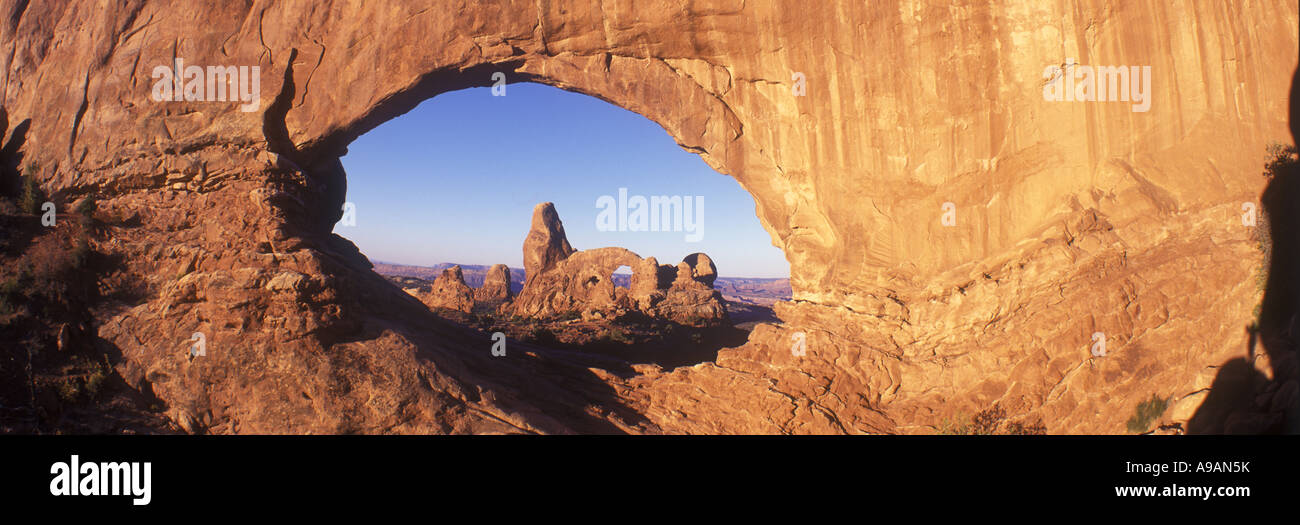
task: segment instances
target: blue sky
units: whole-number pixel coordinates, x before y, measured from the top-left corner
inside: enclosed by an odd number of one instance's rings
[[[712,170],[698,155],[682,150],[660,126],[641,116],[595,98],[537,84],[509,84],[505,97],[493,97],[489,88],[475,88],[442,94],[355,140],[342,160],[348,174],[348,201],[356,206],[356,226],[335,225],[335,232],[353,241],[370,259],[423,266],[443,262],[522,266],[522,247],[536,203],[554,202],[572,245],[578,250],[620,245],[644,257],[655,256],[661,264],[676,263],[690,253],[705,252],[716,262],[720,275],[736,277],[788,277],[788,263],[758,222],[752,197],[733,179]],[[618,199],[620,187],[630,196],[704,196],[701,240],[687,243],[687,231],[599,231],[597,199],[605,195]]]

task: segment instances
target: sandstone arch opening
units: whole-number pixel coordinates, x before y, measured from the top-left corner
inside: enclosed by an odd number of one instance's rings
[[[610,277],[613,283],[616,288],[622,288],[626,289],[630,288],[631,278],[633,274],[631,266],[623,265],[614,270]]]
[[[471,88],[441,93],[356,139],[341,160],[349,178],[343,216],[333,231],[353,241],[385,277],[446,319],[485,331],[502,331],[521,339],[668,366],[711,361],[719,348],[741,345],[756,322],[774,322],[770,304],[789,297],[788,263],[756,219],[753,198],[733,179],[717,173],[692,152],[684,150],[653,121],[598,99],[543,84],[510,84],[504,96],[490,88]],[[561,254],[534,266],[527,243],[538,233],[539,203],[549,203],[556,220],[544,234]],[[532,275],[547,276],[537,290],[530,290]]]

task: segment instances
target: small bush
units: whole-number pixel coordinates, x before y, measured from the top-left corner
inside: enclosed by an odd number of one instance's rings
[[[978,413],[972,420],[969,426],[970,434],[975,435],[994,435],[1005,418],[1005,411],[995,404],[994,406]]]
[[[1153,421],[1162,415],[1166,409],[1168,405],[1169,398],[1161,398],[1154,394],[1149,400],[1139,403],[1135,410],[1135,414],[1127,421],[1127,429],[1131,432],[1140,434],[1148,431]]]
[[[941,423],[937,430],[937,434],[944,435],[969,435],[969,424],[961,422],[965,420],[964,415],[960,414],[955,419],[945,418]]]
[[[40,187],[37,181],[38,168],[33,165],[27,168],[25,175],[21,176],[22,184],[19,201],[19,206],[22,211],[29,214],[36,215],[41,214],[41,206],[48,200],[46,195]]]
[[[97,203],[93,195],[88,195],[78,203],[74,211],[84,217],[89,218],[93,217],[94,214],[97,209]]]
[[[91,399],[97,396],[102,387],[104,382],[109,376],[112,368],[108,361],[108,357],[106,355],[103,363],[96,363],[93,371],[87,376],[85,384],[85,389]]]
[[[76,401],[80,394],[81,389],[77,378],[73,377],[67,377],[58,382],[57,389],[60,399],[67,403],[72,403]]]
[[[1289,173],[1297,164],[1300,164],[1300,150],[1295,145],[1280,143],[1274,143],[1267,146],[1267,151],[1270,158],[1265,165],[1265,176],[1270,178],[1281,174]]]
[[[1047,431],[1045,426],[1041,420],[1027,425],[1018,422],[1012,422],[1007,425],[1006,434],[1009,435],[1045,435]]]
[[[1047,433],[1045,425],[1040,420],[1034,423],[1026,424],[1019,422],[1007,422],[1005,410],[996,404],[978,413],[968,421],[962,422],[945,419],[937,430],[937,434],[946,435],[1043,435]],[[965,419],[959,415],[958,421]]]
[[[617,327],[611,327],[605,332],[605,337],[607,340],[624,344],[630,344],[635,341],[621,328]]]
[[[23,293],[23,287],[19,278],[10,278],[0,282],[0,315],[12,313],[14,309],[13,305],[20,303]]]

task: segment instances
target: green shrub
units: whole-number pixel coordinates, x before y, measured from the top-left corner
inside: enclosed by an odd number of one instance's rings
[[[21,302],[22,295],[22,285],[19,278],[10,278],[0,283],[0,314],[7,314],[12,312],[14,304]]]
[[[96,396],[97,396],[107,378],[112,370],[111,364],[109,362],[106,354],[103,363],[96,363],[93,371],[87,376],[85,384],[85,389],[92,400]]]
[[[67,377],[58,382],[57,388],[60,399],[67,403],[71,403],[76,401],[80,394],[81,390],[77,377]]]
[[[996,404],[978,413],[967,422],[965,417],[959,414],[956,421],[945,418],[937,430],[937,434],[946,435],[1041,435],[1046,434],[1046,427],[1040,420],[1034,423],[1026,424],[1019,422],[1007,422],[1005,410]]]
[[[93,195],[88,195],[78,203],[74,211],[85,219],[92,219],[97,209],[97,203]]]
[[[969,422],[963,422],[965,418],[964,414],[958,414],[955,419],[945,418],[941,423],[937,430],[937,434],[944,435],[969,435]]]
[[[1127,421],[1127,429],[1131,432],[1140,434],[1148,431],[1153,421],[1162,415],[1168,406],[1169,398],[1161,398],[1154,394],[1149,400],[1139,403],[1136,408],[1134,415]]]
[[[626,344],[630,344],[635,341],[620,327],[612,326],[605,332],[605,338],[611,341]]]
[[[19,202],[19,206],[22,211],[26,213],[36,215],[41,213],[41,206],[47,201],[47,197],[37,182],[38,168],[34,165],[29,165],[26,170],[25,175],[21,176],[22,184]]]

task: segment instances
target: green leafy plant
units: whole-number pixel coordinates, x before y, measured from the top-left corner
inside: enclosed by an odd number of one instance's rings
[[[74,211],[86,221],[92,220],[97,209],[97,203],[93,195],[88,195],[76,204]]]
[[[60,399],[67,403],[72,403],[76,401],[82,391],[77,377],[68,377],[59,381],[57,385],[57,391]]]
[[[1127,421],[1127,428],[1130,432],[1137,433],[1144,433],[1148,431],[1153,421],[1162,415],[1168,406],[1169,398],[1161,398],[1154,394],[1149,400],[1140,403],[1136,406],[1134,415]]]
[[[112,370],[111,364],[109,363],[107,354],[105,355],[103,363],[96,363],[93,370],[86,378],[85,385],[85,389],[91,398],[97,396],[102,387],[104,382],[109,376]]]
[[[39,169],[36,165],[29,165],[25,171],[25,175],[21,176],[22,181],[19,202],[19,207],[23,212],[35,215],[41,213],[41,206],[47,201],[47,197],[37,182],[37,177]]]

